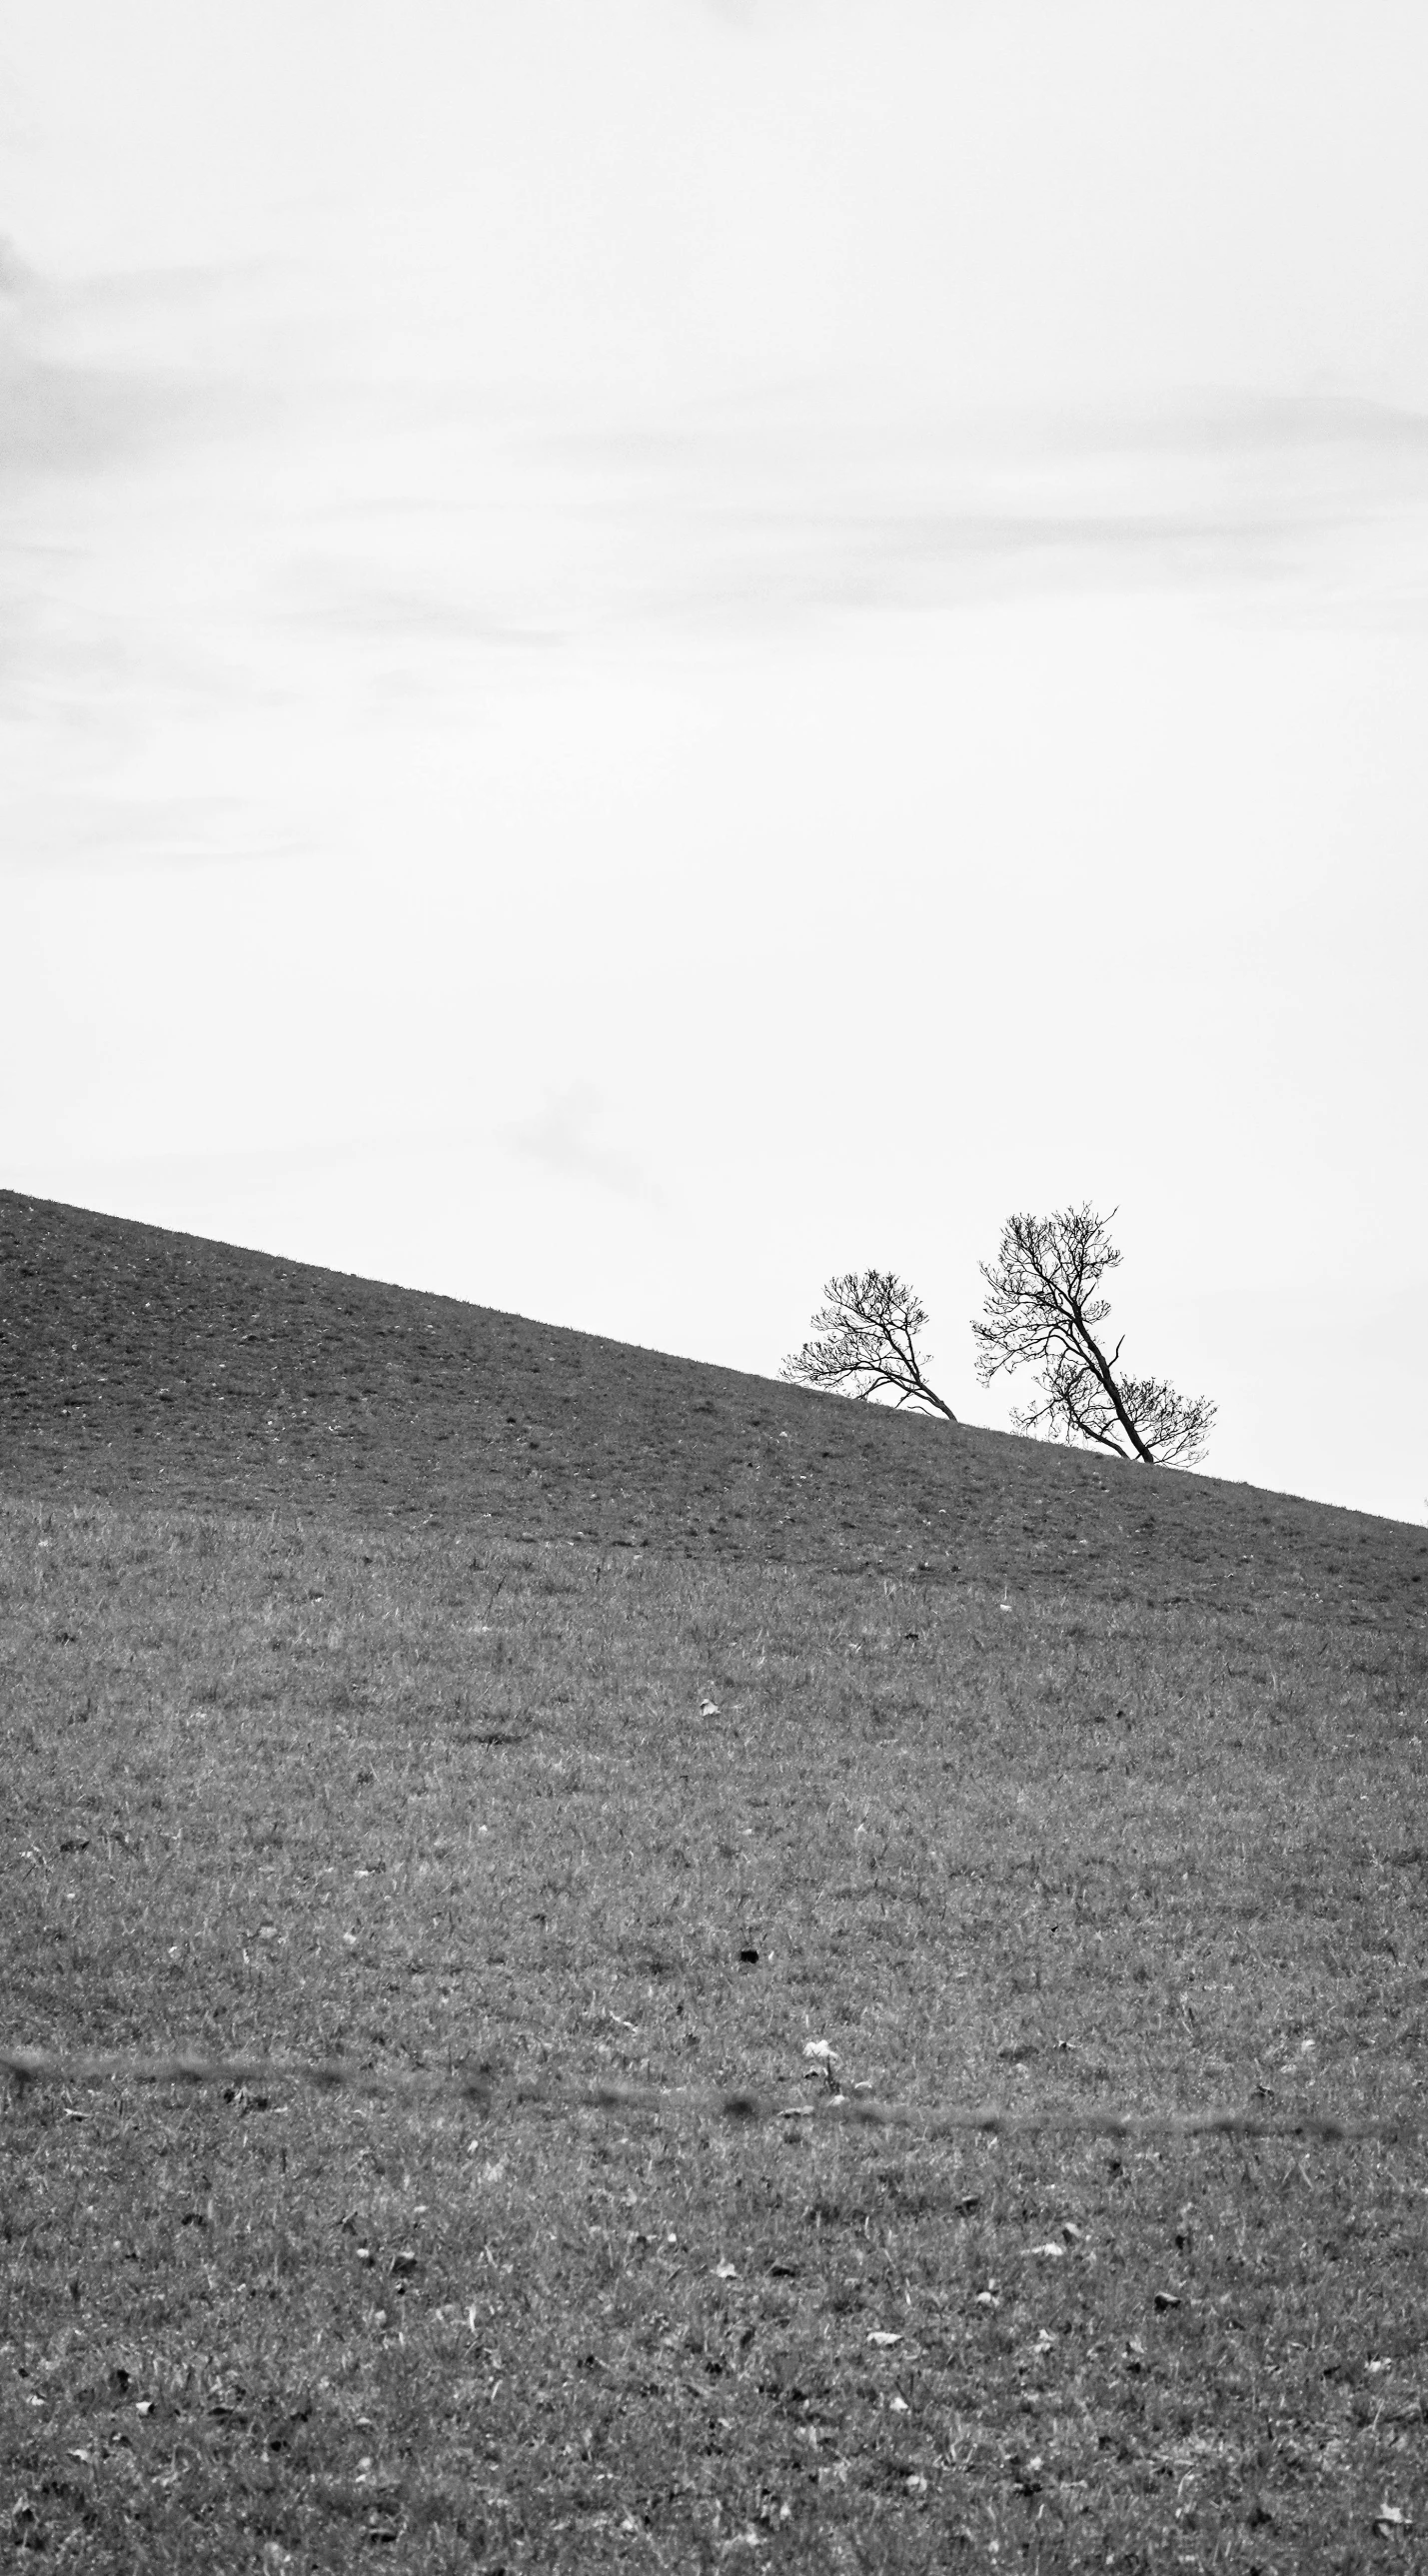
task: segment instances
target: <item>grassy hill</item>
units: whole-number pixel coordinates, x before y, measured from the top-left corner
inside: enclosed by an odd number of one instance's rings
[[[10,1490],[225,1511],[319,1515],[327,1525],[478,1529],[741,1564],[872,1571],[936,1583],[996,1583],[1060,1598],[1257,1610],[1337,1623],[1427,1617],[1428,1532],[1201,1476],[1128,1474],[1115,1461],[987,1431],[815,1397],[772,1381],[0,1191],[0,1434]]]
[[[1409,2562],[1428,2524],[1428,2175],[1424,2162],[1428,1534],[1357,1514],[811,1397],[774,1383],[0,1193],[0,1902],[12,2047],[326,2059],[435,2090],[314,2093],[282,2074],[197,2088],[72,2079],[12,2090],[0,2124],[0,2536],[76,2569],[602,2568],[1347,2568]],[[1240,2105],[1277,2135],[938,2134],[938,2111],[971,2102],[1030,2117]],[[662,2105],[612,2118],[574,2097],[614,2081],[659,2089]],[[907,2127],[849,2128],[834,2094],[903,2107]],[[1292,2134],[1315,2114],[1381,2126],[1354,2143]],[[718,2116],[733,2086],[772,2109],[752,2123]]]

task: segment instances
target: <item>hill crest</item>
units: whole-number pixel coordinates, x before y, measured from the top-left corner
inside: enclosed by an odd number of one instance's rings
[[[1148,1470],[1004,1433],[814,1395],[779,1382],[10,1191],[0,1191],[0,1478],[14,1497],[87,1498],[230,1513],[295,1511],[357,1525],[413,1524],[706,1558],[882,1572],[889,1580],[977,1585],[1338,1620],[1424,1620],[1428,1532],[1365,1514],[1168,1469]]]

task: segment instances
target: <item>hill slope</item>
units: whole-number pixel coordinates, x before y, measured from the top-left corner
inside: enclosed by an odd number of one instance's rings
[[[16,2546],[76,2569],[550,2571],[874,2568],[914,2576],[964,2567],[1344,2571],[1428,2528],[1428,2201],[1423,2198],[1427,1677],[1423,1531],[851,1404],[12,1195],[0,1200],[0,1939],[7,1979],[0,2049],[47,2050],[0,2120],[6,2295],[0,2336],[0,2521]],[[144,2083],[135,2060],[202,2058],[208,2083]],[[1226,2134],[1177,2134],[1177,2115],[1232,2105]],[[346,2082],[301,2085],[291,2062],[340,2061]],[[1002,2134],[945,2131],[987,2103]],[[1130,2111],[1157,2131],[1097,2132]]]
[[[1205,1477],[1142,1470],[1020,1438],[813,1396],[779,1383],[9,1192],[0,1192],[0,1478],[12,1495],[104,1497],[220,1510],[313,1513],[343,1525],[410,1520],[744,1562],[786,1563],[1114,1599],[1287,1610],[1313,1622],[1424,1618],[1428,1532]]]

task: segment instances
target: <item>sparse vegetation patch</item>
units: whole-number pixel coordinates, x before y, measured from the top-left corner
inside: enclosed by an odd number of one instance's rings
[[[745,2554],[782,2566],[1357,2565],[1421,2529],[1427,2208],[1421,2147],[977,2142],[501,2110],[501,2091],[549,2070],[667,2085],[872,2086],[881,2097],[1166,2106],[1213,2099],[1422,2114],[1423,1651],[1417,1638],[1010,1598],[999,1592],[518,1544],[15,1504],[3,1514],[9,2014],[34,2044],[283,2050],[379,2065],[487,2068],[495,2110],[326,2097],[33,2088],[5,2112],[3,2431],[11,2538],[74,2566],[345,2567],[358,2549],[407,2566],[720,2566]]]
[[[214,2091],[112,2082],[12,2089],[0,2114],[0,2531],[18,2560],[84,2570],[569,2569],[1362,2568],[1411,2563],[1425,2529],[1425,1693],[1424,1532],[858,1406],[0,1194],[0,1698],[6,2039],[45,2049],[335,2058],[370,2071],[463,2072],[477,2098],[402,2100],[255,2082]],[[1220,2102],[1406,2124],[1400,2141],[976,2139],[700,2118],[688,2096],[746,2086],[796,2104],[866,2087],[877,2100],[1164,2110]],[[515,2099],[549,2082],[663,2087],[670,2108],[620,2118]]]

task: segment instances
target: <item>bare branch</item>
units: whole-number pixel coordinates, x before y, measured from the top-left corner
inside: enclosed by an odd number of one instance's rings
[[[982,1319],[973,1321],[979,1381],[985,1386],[1002,1373],[1028,1366],[1038,1371],[1040,1396],[1011,1416],[1018,1429],[1101,1447],[1146,1463],[1196,1463],[1208,1443],[1217,1408],[1206,1398],[1181,1398],[1167,1381],[1118,1374],[1123,1335],[1108,1356],[1096,1333],[1111,1311],[1099,1285],[1122,1258],[1108,1237],[1108,1222],[1087,1204],[1042,1219],[1023,1213],[1007,1219],[994,1265],[980,1265],[987,1289]]]
[[[914,1290],[893,1273],[870,1270],[830,1278],[824,1291],[826,1303],[812,1318],[813,1337],[784,1361],[779,1374],[788,1382],[868,1400],[886,1394],[896,1406],[911,1404],[936,1411],[954,1423],[958,1417],[926,1380],[923,1363],[931,1355],[918,1353],[917,1337],[927,1323],[927,1314]]]

